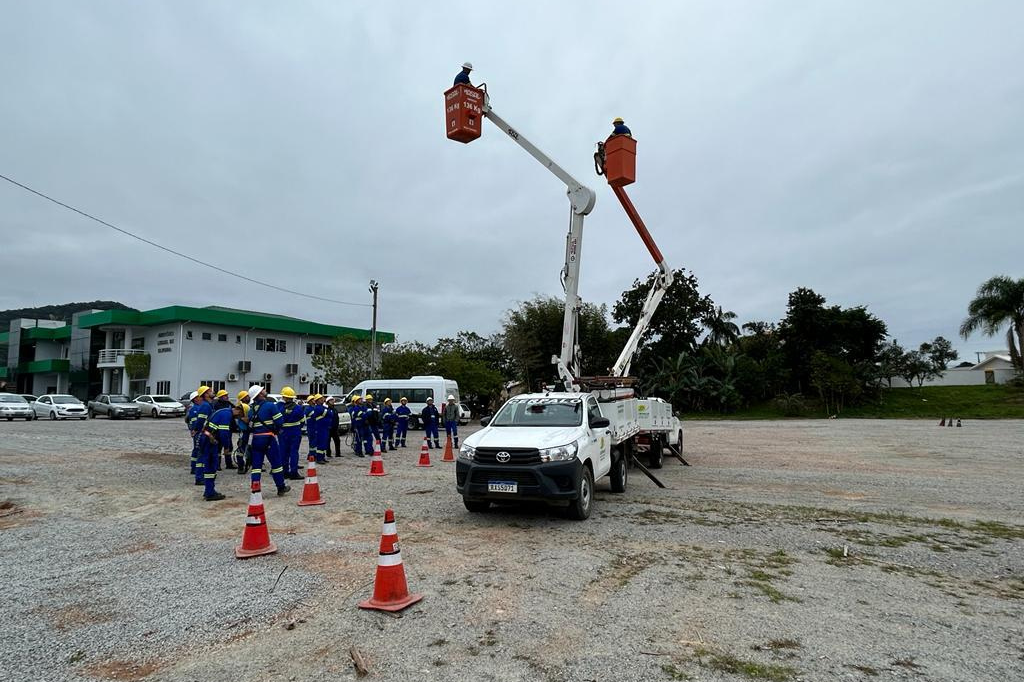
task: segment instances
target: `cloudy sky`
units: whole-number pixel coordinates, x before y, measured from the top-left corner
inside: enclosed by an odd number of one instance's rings
[[[1024,39],[1024,3],[985,1],[701,2],[421,3],[4,0],[0,32],[5,57],[0,62],[0,172],[152,240],[268,282],[329,298],[368,303],[367,280],[381,282],[380,325],[405,339],[429,340],[464,329],[495,331],[505,310],[535,293],[558,294],[569,208],[561,184],[489,123],[481,139],[468,146],[445,140],[442,95],[464,59],[475,63],[474,80],[487,82],[495,110],[599,194],[585,229],[581,293],[587,301],[611,303],[653,264],[608,188],[593,174],[591,154],[615,115],[624,116],[639,141],[638,180],[629,192],[671,265],[694,270],[704,292],[744,321],[780,319],[790,291],[805,285],[843,306],[866,305],[906,347],[941,334],[952,339],[978,284],[996,273],[1024,278]],[[175,258],[0,182],[3,282],[0,309],[104,297],[145,309],[174,304],[242,307],[368,328],[370,309],[325,303],[261,288]],[[1001,338],[956,341],[963,356],[1004,345]]]

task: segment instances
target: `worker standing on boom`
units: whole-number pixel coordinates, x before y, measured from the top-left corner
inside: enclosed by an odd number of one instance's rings
[[[469,62],[465,62],[462,66],[462,70],[455,76],[453,85],[463,84],[472,86],[469,76],[473,68],[472,64]]]

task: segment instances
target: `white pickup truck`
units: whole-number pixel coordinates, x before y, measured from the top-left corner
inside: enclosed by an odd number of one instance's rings
[[[553,392],[522,395],[509,399],[490,420],[483,420],[484,428],[466,438],[460,447],[456,465],[456,483],[467,510],[483,513],[495,501],[539,501],[568,504],[567,513],[570,518],[581,520],[588,518],[592,509],[594,482],[608,475],[612,493],[625,492],[630,464],[638,436],[659,442],[681,443],[681,429],[668,404],[658,401],[669,410],[669,419],[659,410],[657,432],[642,429],[641,412],[652,413],[650,402],[632,397],[632,390],[618,397],[612,390],[592,393]]]

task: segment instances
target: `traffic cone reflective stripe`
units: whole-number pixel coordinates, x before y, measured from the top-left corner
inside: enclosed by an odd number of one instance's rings
[[[383,460],[381,456],[380,445],[379,441],[375,440],[373,453],[371,459],[371,465],[370,470],[367,475],[372,476],[382,476],[386,475],[383,465]]]
[[[298,506],[303,506],[320,505],[325,504],[325,500],[322,499],[318,481],[315,456],[311,453],[308,457],[308,462],[306,472],[306,477],[303,489],[302,497],[298,502]]]
[[[424,438],[421,448],[419,461],[417,465],[419,467],[432,467],[429,454],[428,442],[426,438]]]
[[[451,462],[455,461],[454,454],[453,456],[452,439],[450,435],[446,439],[445,451],[441,461],[447,462]]]
[[[270,539],[259,480],[252,482],[250,501],[241,545],[236,548],[235,552],[236,558],[246,558],[277,552],[277,547]]]
[[[422,595],[409,593],[402,560],[393,509],[388,508],[386,512],[381,538],[373,595],[370,599],[359,603],[360,608],[394,612],[401,610],[422,599]]]

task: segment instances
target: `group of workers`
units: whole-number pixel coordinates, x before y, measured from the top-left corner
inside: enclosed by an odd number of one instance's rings
[[[191,403],[185,417],[192,443],[190,471],[197,486],[204,486],[203,499],[207,501],[223,500],[226,496],[215,489],[217,472],[222,469],[236,469],[239,475],[249,472],[252,482],[260,482],[264,463],[268,466],[280,497],[291,490],[285,480],[301,480],[300,447],[304,430],[309,452],[318,463],[327,463],[327,458],[340,456],[339,416],[334,397],[314,393],[301,402],[292,387],[283,387],[279,403],[268,396],[263,386],[255,385],[236,394],[237,402],[232,403],[226,390],[215,392],[205,384],[190,395]],[[353,396],[348,409],[352,422],[354,453],[360,457],[372,454],[377,443],[382,452],[405,447],[412,412],[403,396],[395,409],[388,398],[379,408],[371,394]],[[438,423],[444,420],[446,432],[458,447],[458,426],[459,408],[453,396],[449,396],[440,413],[430,397],[420,417],[426,431],[428,447],[440,448]],[[237,448],[233,445],[233,434],[238,434]]]

